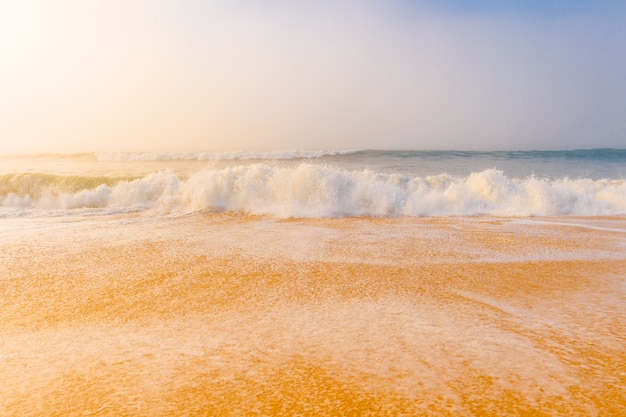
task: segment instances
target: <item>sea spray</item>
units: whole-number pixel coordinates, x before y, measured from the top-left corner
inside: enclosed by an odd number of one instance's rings
[[[293,166],[260,163],[220,168],[206,168],[187,176],[164,170],[136,178],[114,177],[72,177],[47,175],[4,175],[0,184],[0,205],[5,216],[20,210],[22,215],[44,215],[48,211],[97,209],[103,213],[135,210],[162,213],[214,210],[223,211],[242,211],[247,213],[280,217],[410,216],[491,215],[526,216],[561,215],[626,215],[626,181],[558,178],[553,179],[530,176],[520,179],[507,177],[501,170],[489,169],[462,177],[445,174],[417,177],[382,173],[370,170],[348,170],[326,165],[303,162]]]

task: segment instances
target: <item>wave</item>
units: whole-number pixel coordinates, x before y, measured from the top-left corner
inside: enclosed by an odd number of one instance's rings
[[[589,149],[555,150],[523,150],[501,151],[425,150],[390,150],[362,149],[340,150],[289,150],[267,151],[194,152],[107,152],[62,154],[46,153],[31,155],[2,155],[3,158],[21,158],[25,157],[37,159],[77,159],[89,161],[106,161],[119,162],[152,161],[195,160],[201,161],[240,160],[275,160],[314,159],[329,156],[361,156],[387,158],[420,158],[433,159],[466,158],[470,159],[483,158],[505,159],[509,160],[522,159],[531,159],[535,160],[552,159],[577,160],[585,159],[626,161],[626,149],[612,148],[591,148]]]
[[[436,159],[461,158],[473,159],[482,158],[487,158],[507,160],[514,160],[518,159],[531,160],[561,159],[564,160],[609,160],[626,161],[626,149],[610,148],[593,148],[589,149],[557,150],[525,150],[503,151],[473,151],[451,150],[362,150],[350,152],[353,154],[384,158],[413,158]]]
[[[194,160],[201,161],[261,160],[278,160],[311,159],[320,158],[326,156],[345,155],[357,152],[353,150],[323,150],[317,151],[295,150],[287,151],[268,151],[264,152],[256,151],[209,152],[183,152],[179,153],[165,152],[130,152],[96,153],[97,160],[104,161],[126,162],[145,161],[164,161],[183,160],[190,161]]]
[[[0,205],[3,215],[34,215],[45,212],[99,210],[105,213],[134,210],[164,213],[212,210],[225,211],[238,211],[281,218],[298,217],[499,215],[516,216],[576,215],[587,216],[626,215],[626,180],[554,179],[531,177],[520,179],[507,178],[502,171],[490,169],[463,177],[456,177],[445,174],[422,177],[383,174],[369,170],[351,171],[323,165],[303,162],[294,167],[279,167],[263,163],[217,169],[204,169],[184,178],[166,170],[136,178],[80,177],[28,174],[7,175],[0,177]]]

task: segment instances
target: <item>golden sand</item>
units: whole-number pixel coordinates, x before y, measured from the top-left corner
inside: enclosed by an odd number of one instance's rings
[[[214,214],[168,219],[155,223],[138,219],[106,228],[94,221],[77,222],[55,229],[29,228],[0,241],[0,416],[313,415],[336,416],[388,415],[477,416],[626,415],[626,219],[518,219],[476,218],[275,220],[243,216]]]

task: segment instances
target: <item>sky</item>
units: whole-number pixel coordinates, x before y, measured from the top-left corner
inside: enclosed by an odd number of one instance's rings
[[[0,154],[108,151],[207,151],[307,149],[565,149],[626,146],[626,1],[359,0],[264,0],[90,0],[0,0]]]

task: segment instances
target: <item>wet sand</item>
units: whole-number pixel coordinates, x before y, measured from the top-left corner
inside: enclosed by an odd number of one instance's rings
[[[626,414],[626,218],[440,218],[279,220],[230,214],[195,214],[158,220],[131,214],[104,222],[96,218],[64,221],[5,220],[0,248],[0,416],[310,415],[539,416],[617,416]]]

